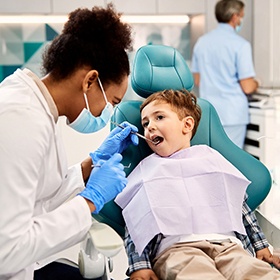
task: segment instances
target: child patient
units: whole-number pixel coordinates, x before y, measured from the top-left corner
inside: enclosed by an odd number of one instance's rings
[[[280,273],[276,268],[272,268],[270,264],[279,265],[279,260],[271,254],[268,248],[268,243],[258,224],[255,216],[246,203],[246,189],[250,182],[229,162],[215,150],[205,145],[190,145],[190,141],[195,134],[201,117],[201,110],[194,95],[185,90],[180,91],[164,90],[148,97],[140,107],[142,124],[147,138],[153,140],[155,144],[147,142],[154,153],[141,161],[128,178],[128,185],[117,197],[115,201],[123,210],[123,214],[127,227],[125,242],[129,263],[127,274],[131,280],[147,280],[166,279],[170,280],[205,279],[234,279],[238,280],[247,279],[280,279]]]

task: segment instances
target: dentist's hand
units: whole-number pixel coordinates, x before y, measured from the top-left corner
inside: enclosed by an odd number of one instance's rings
[[[124,122],[120,124],[125,128],[118,127],[114,128],[107,137],[98,149],[94,152],[90,154],[91,157],[94,164],[96,164],[100,159],[105,160],[109,159],[110,157],[116,153],[122,153],[130,144],[137,145],[138,145],[139,141],[138,136],[134,134],[130,133],[133,131],[134,132],[138,132],[138,128],[135,126],[127,122]]]
[[[105,161],[100,160],[97,164],[101,166],[93,168],[85,188],[79,195],[92,202],[96,208],[93,213],[97,214],[101,210],[105,203],[115,198],[117,194],[121,192],[127,183],[125,172],[123,171],[124,167],[121,163],[122,157],[120,154],[114,154],[109,160]]]

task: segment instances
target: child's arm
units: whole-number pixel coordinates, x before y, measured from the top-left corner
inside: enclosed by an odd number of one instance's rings
[[[130,276],[130,280],[159,280],[158,278],[153,271],[154,270],[148,269],[143,269],[136,271],[131,274]]]
[[[152,269],[150,258],[152,242],[149,243],[146,247],[143,252],[139,257],[139,255],[132,240],[128,231],[126,227],[124,242],[124,243],[126,251],[128,258],[129,265],[128,269],[126,273],[131,278],[129,279],[140,280],[156,280],[158,279],[155,275]]]
[[[259,225],[256,217],[254,213],[249,207],[245,201],[244,200],[242,211],[243,216],[243,220],[247,234],[254,249],[256,253],[256,257],[261,260],[265,261],[271,264],[272,264],[279,269],[280,267],[280,261],[279,257],[272,255],[268,247],[269,247],[268,241],[267,241],[263,232]]]
[[[256,252],[262,249],[270,247],[269,246],[268,241],[267,241],[263,232],[259,225],[256,217],[254,212],[250,209],[246,202],[247,201],[244,201],[242,209],[243,219],[243,221],[247,235],[249,238],[255,251]]]

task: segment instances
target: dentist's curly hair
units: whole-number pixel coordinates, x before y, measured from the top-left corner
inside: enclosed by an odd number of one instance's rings
[[[71,75],[74,71],[83,66],[87,66],[98,71],[101,80],[105,83],[113,82],[119,84],[125,75],[129,75],[130,71],[128,56],[126,52],[132,50],[131,26],[126,23],[122,22],[120,18],[121,14],[116,12],[112,3],[109,3],[106,8],[101,8],[96,6],[91,9],[81,8],[77,9],[69,14],[69,19],[65,24],[61,34],[54,39],[43,55],[43,70],[44,74],[50,73],[55,80],[61,80]]]
[[[181,120],[187,116],[191,116],[194,120],[194,126],[192,132],[192,138],[193,138],[197,130],[201,117],[201,107],[197,104],[197,100],[196,96],[192,93],[185,89],[179,90],[166,89],[162,91],[157,92],[151,95],[146,99],[143,102],[140,107],[140,112],[149,104],[155,100],[155,104],[165,103],[170,104],[172,108],[177,114],[179,119]]]

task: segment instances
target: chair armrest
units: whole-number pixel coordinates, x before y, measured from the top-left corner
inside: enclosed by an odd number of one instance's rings
[[[106,279],[107,275],[111,272],[113,268],[113,264],[111,258],[119,253],[123,246],[123,241],[121,237],[109,226],[103,223],[93,222],[93,223],[87,235],[87,237],[81,245],[81,249],[79,253],[79,258],[78,262],[81,275],[85,278],[94,278],[102,277],[102,279]]]
[[[112,257],[119,253],[123,246],[123,241],[121,237],[109,226],[103,223],[94,223],[89,231],[89,232],[91,239],[92,242],[95,248],[101,253],[107,257]]]

